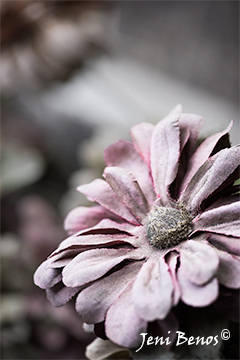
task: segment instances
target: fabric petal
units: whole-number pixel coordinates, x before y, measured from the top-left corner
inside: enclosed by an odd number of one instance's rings
[[[181,265],[179,270],[188,280],[197,285],[202,285],[208,282],[216,275],[219,261],[216,251],[206,242],[195,241],[193,240],[187,240],[180,250],[180,261]]]
[[[194,231],[204,231],[223,234],[224,235],[230,235],[240,237],[240,200],[227,205],[218,207],[204,212],[193,220],[194,227]]]
[[[154,191],[151,177],[149,169],[139,154],[134,147],[132,143],[125,141],[119,141],[106,148],[104,154],[104,158],[107,166],[117,166],[129,171],[134,175],[140,186],[145,196],[150,202],[154,202],[156,196]]]
[[[218,255],[220,259],[219,269],[218,270],[218,277],[219,283],[226,286],[227,287],[231,288],[236,289],[240,288],[240,257],[235,255],[229,254],[225,251],[217,250]]]
[[[65,258],[69,258],[68,252],[71,251],[81,252],[86,250],[90,250],[91,248],[112,247],[121,245],[123,247],[129,244],[133,246],[138,243],[138,239],[134,236],[130,236],[125,234],[118,234],[111,233],[109,228],[109,233],[105,234],[104,232],[96,235],[92,234],[87,234],[81,235],[75,234],[61,242],[59,246],[50,256],[50,258],[59,259],[58,255],[62,253]]]
[[[130,133],[135,148],[149,168],[150,168],[150,161],[151,163],[150,154],[151,142],[152,134],[154,129],[154,125],[147,123],[143,122],[134,126],[131,130]]]
[[[180,190],[182,192],[186,187],[189,182],[195,173],[204,163],[210,156],[214,149],[218,143],[230,130],[232,126],[233,122],[231,121],[228,127],[223,131],[213,135],[207,138],[197,149],[190,159],[187,172],[186,173],[182,182]]]
[[[71,211],[69,213],[65,219],[64,223],[64,227],[67,232],[71,235],[81,230],[92,227],[93,226],[100,222],[103,218],[118,219],[119,219],[116,215],[104,208],[100,206],[96,206],[90,207],[79,206]]]
[[[178,168],[178,164],[180,153],[180,132],[178,124],[179,119],[181,115],[181,107],[179,104],[168,116],[157,124],[154,130],[152,135],[151,150],[151,162],[152,174],[156,193],[161,197],[163,203],[168,204],[168,189],[170,185],[174,180],[177,174]]]
[[[126,222],[121,222],[121,223],[113,221],[109,219],[104,219],[99,222],[99,223],[92,227],[81,231],[75,234],[79,237],[88,234],[88,235],[95,234],[105,234],[107,235],[116,234],[122,235],[120,234],[125,233],[129,235],[133,235],[135,233],[136,227],[136,226],[130,223]]]
[[[192,154],[195,150],[197,140],[199,132],[203,124],[203,117],[193,114],[182,114],[179,121],[180,135],[180,154],[178,170],[177,174],[174,180],[170,186],[169,191],[171,197],[176,200],[179,198],[181,184],[187,170],[188,169],[189,159]]]
[[[60,282],[53,287],[46,290],[47,299],[51,302],[52,305],[56,307],[60,307],[66,304],[76,293],[80,291],[81,288],[79,287],[72,288],[68,287],[64,287],[66,286],[61,282]]]
[[[52,259],[48,259],[42,263],[37,269],[34,274],[34,281],[35,285],[36,285],[43,289],[51,288],[52,287],[61,281],[62,277],[60,268],[53,268],[52,265]]]
[[[181,132],[186,129],[189,131],[188,146],[188,148],[189,154],[193,154],[192,153],[195,149],[199,133],[202,128],[204,124],[205,120],[202,116],[190,113],[185,113],[183,114],[182,114],[179,121],[179,125]]]
[[[240,165],[240,146],[236,146],[229,149],[224,149],[219,152],[215,155],[208,159],[198,170],[195,174],[182,194],[179,200],[184,203],[186,207],[192,214],[192,215],[196,215],[200,206],[203,201],[217,189],[218,189],[223,182],[227,179],[229,175],[233,173],[236,168]]]
[[[173,298],[173,306],[176,306],[178,303],[180,299],[181,293],[177,278],[177,270],[178,264],[180,257],[179,253],[178,253],[175,251],[169,251],[165,256],[166,261],[168,265],[170,273],[172,278],[173,286],[174,286],[172,298]]]
[[[115,266],[119,264],[126,259],[138,259],[138,254],[136,251],[127,249],[93,249],[81,253],[74,258],[63,270],[62,274],[63,278],[63,282],[66,286],[70,287],[74,287],[81,286],[97,279],[98,279],[104,275]]]
[[[206,240],[210,241],[208,242],[220,250],[222,250],[232,254],[240,256],[240,240],[239,238],[222,235],[220,234],[219,234],[212,233],[208,234],[208,239]]]
[[[182,301],[188,305],[198,307],[202,307],[210,305],[213,301],[215,301],[218,295],[218,282],[217,278],[212,279],[210,282],[202,286],[200,286],[196,285],[189,281],[187,277],[184,275],[186,274],[181,271],[181,267],[178,272],[178,279],[181,290],[181,297]]]
[[[88,184],[79,186],[77,190],[81,192],[87,196],[89,200],[94,201],[98,203],[102,206],[126,220],[134,224],[140,224],[135,217],[131,212],[121,201],[121,200],[115,193],[110,186],[105,180],[97,179],[92,182]]]
[[[136,262],[134,263],[130,263],[114,273],[99,280],[92,285],[80,292],[76,300],[76,310],[81,316],[84,322],[91,324],[99,323],[104,321],[107,311],[114,301],[119,297],[122,292],[126,287],[136,276],[142,265],[142,262]]]
[[[165,262],[164,258],[160,258],[158,262],[150,259],[143,265],[134,283],[133,288],[132,297],[135,308],[140,317],[147,321],[152,321],[158,319],[162,319],[166,317],[172,305],[173,282],[171,276],[169,272],[168,266]]]
[[[132,295],[132,282],[126,288],[119,297],[113,304],[108,311],[106,316],[105,327],[107,337],[115,343],[119,345],[131,348],[137,347],[141,342],[142,339],[140,335],[142,332],[146,332],[147,326],[147,322],[140,317],[137,313],[134,305],[131,299]]]
[[[148,203],[141,189],[140,188],[138,183],[131,173],[122,168],[114,166],[116,167],[109,167],[105,168],[103,176],[112,188],[113,190],[122,201],[131,211],[142,224],[146,218],[147,214],[149,210]]]
[[[205,231],[221,234],[228,236],[238,237],[239,239],[240,235],[240,220],[237,220],[230,223],[224,223],[214,226],[209,226]]]
[[[204,213],[210,210],[214,210],[220,207],[221,207],[235,203],[237,204],[240,200],[240,197],[238,193],[237,195],[237,191],[234,190],[239,190],[234,188],[236,187],[231,186],[232,192],[231,194],[230,192],[224,195],[224,197],[221,196],[222,194],[218,197],[216,201],[212,202],[210,206],[207,207],[204,211]]]

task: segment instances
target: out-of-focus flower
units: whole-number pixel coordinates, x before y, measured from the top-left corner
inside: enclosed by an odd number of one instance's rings
[[[38,269],[35,274],[35,284],[46,290],[48,298],[54,306],[61,306],[77,294],[76,309],[86,323],[95,324],[96,333],[103,327],[107,338],[119,345],[131,348],[137,346],[141,340],[139,334],[146,331],[148,323],[156,320],[171,319],[171,309],[181,301],[193,307],[204,307],[214,302],[219,295],[219,283],[229,288],[236,289],[240,287],[239,271],[240,267],[239,215],[240,203],[237,193],[240,187],[234,183],[239,176],[240,154],[240,146],[230,147],[228,132],[231,127],[206,139],[200,146],[196,147],[197,139],[203,123],[202,117],[194,114],[183,114],[179,104],[167,117],[154,126],[148,123],[141,123],[132,128],[131,135],[133,142],[119,141],[105,149],[106,167],[103,174],[105,180],[97,179],[89,184],[81,186],[77,189],[99,205],[91,207],[78,207],[66,217],[65,228],[70,234]],[[173,325],[169,324],[170,331]]]
[[[81,66],[90,57],[94,56],[103,52],[105,48],[105,43],[103,33],[104,16],[103,11],[108,6],[108,2],[100,1],[95,2],[77,1],[41,1],[33,0],[19,1],[15,0],[11,1],[5,0],[1,2],[1,33],[2,55],[2,86],[3,94],[13,94],[21,88],[28,89],[37,89],[42,86],[47,82],[53,80],[66,80],[76,68]]]
[[[18,229],[18,233],[24,245],[24,251],[22,255],[25,260],[26,264],[30,265],[31,261],[35,264],[48,256],[51,251],[55,248],[57,241],[59,242],[59,238],[65,238],[61,227],[59,223],[57,214],[55,210],[47,200],[37,195],[28,195],[19,200],[16,209],[19,224]]]

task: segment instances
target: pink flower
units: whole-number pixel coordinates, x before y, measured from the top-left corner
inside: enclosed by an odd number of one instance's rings
[[[148,123],[142,123],[132,128],[131,135],[133,142],[119,141],[105,149],[106,166],[103,176],[106,180],[98,179],[77,189],[99,205],[88,208],[80,207],[70,212],[64,225],[71,236],[62,242],[59,246],[37,270],[35,274],[35,283],[46,290],[48,299],[56,306],[61,306],[76,294],[76,309],[86,323],[97,324],[104,322],[106,336],[115,343],[128,347],[136,347],[139,343],[141,333],[146,331],[148,322],[165,319],[180,300],[189,305],[196,307],[204,307],[215,301],[218,296],[219,284],[235,289],[240,287],[240,262],[239,219],[240,201],[236,194],[240,187],[234,183],[239,176],[240,146],[230,147],[228,134],[231,124],[226,130],[208,138],[196,149],[196,143],[203,120],[200,116],[192,114],[183,114],[179,104],[169,115],[155,126]]]

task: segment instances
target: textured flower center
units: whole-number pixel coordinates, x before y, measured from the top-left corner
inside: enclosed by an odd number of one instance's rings
[[[178,209],[173,208],[169,207],[156,206],[154,211],[150,212],[148,217],[147,230],[147,234],[150,244],[160,249],[163,249],[175,246],[182,241],[187,239],[188,236],[192,229],[191,217],[187,210],[182,206]]]

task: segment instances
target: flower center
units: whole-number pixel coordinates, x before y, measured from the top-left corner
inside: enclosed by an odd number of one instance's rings
[[[163,249],[175,246],[182,241],[187,239],[188,236],[192,229],[191,217],[187,210],[182,206],[177,209],[169,207],[156,206],[154,211],[150,212],[148,217],[147,230],[147,234],[150,244],[160,249]]]

